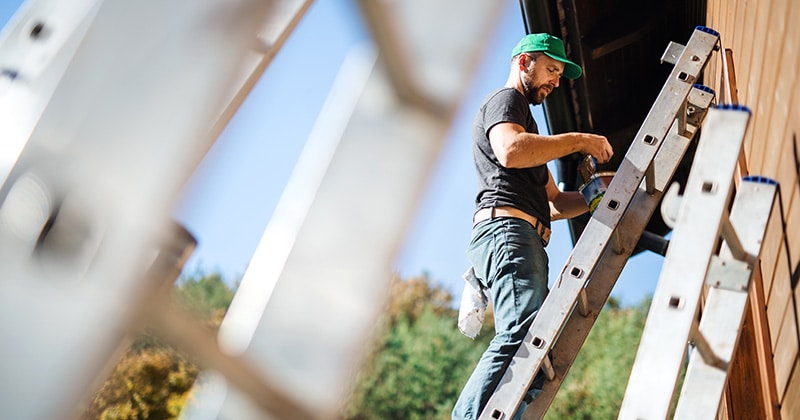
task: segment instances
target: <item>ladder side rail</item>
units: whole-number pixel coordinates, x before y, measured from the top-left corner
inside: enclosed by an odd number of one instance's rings
[[[52,46],[50,58],[34,69],[24,66],[25,55],[5,56],[4,67],[20,69],[7,91],[30,97],[35,104],[21,104],[37,122],[21,121],[18,129],[31,134],[0,191],[2,220],[0,228],[0,276],[5,280],[0,300],[4,317],[15,321],[0,324],[0,333],[9,353],[0,363],[4,385],[12,384],[0,397],[0,418],[60,418],[86,397],[124,338],[155,285],[141,280],[153,247],[169,220],[170,208],[190,171],[203,158],[197,152],[214,142],[206,135],[231,82],[240,71],[262,18],[268,15],[267,5],[254,0],[202,0],[162,2],[151,1],[106,1],[71,5],[86,12],[69,26],[52,2],[32,3],[21,24],[39,27],[41,47],[63,35],[62,44]],[[5,55],[17,39],[11,36],[0,47]],[[214,16],[238,16],[243,19],[208,19]],[[23,218],[26,208],[37,209]]]
[[[667,417],[686,353],[687,344],[698,309],[702,286],[713,254],[719,241],[723,214],[731,196],[733,174],[751,113],[745,108],[725,108],[709,110],[677,217],[677,221],[648,316],[619,415],[619,419],[662,419]]]
[[[522,343],[480,417],[482,419],[495,419],[510,415],[515,412],[532,382],[536,372],[541,368],[550,349],[569,318],[576,301],[594,270],[599,259],[610,241],[623,214],[629,205],[678,113],[682,108],[690,91],[719,39],[719,34],[712,30],[698,27],[681,54],[641,128],[634,139],[616,175],[608,187],[602,200],[577,242],[555,285],[548,295]]]
[[[729,372],[729,368],[738,342],[749,296],[749,288],[754,270],[754,264],[733,257],[726,240],[706,279],[706,283],[710,286],[699,327],[699,331],[711,346],[714,354],[726,363],[724,370],[707,363],[697,350],[692,352],[674,418],[678,419],[715,418]],[[763,241],[777,193],[777,184],[773,182],[759,182],[748,178],[741,182],[730,216],[730,220],[747,254],[760,258]]]
[[[576,358],[626,263],[630,257],[642,232],[640,227],[647,224],[658,205],[683,156],[691,143],[694,132],[689,138],[676,134],[676,124],[655,159],[655,190],[653,194],[647,192],[643,184],[636,193],[630,207],[618,225],[618,231],[627,233],[623,239],[623,252],[618,254],[607,247],[598,264],[604,268],[596,272],[586,287],[587,299],[589,303],[589,316],[582,317],[572,316],[568,321],[551,352],[552,363],[556,374],[554,379],[544,383],[542,393],[527,407],[524,419],[539,419],[543,418]]]
[[[38,0],[23,3],[0,33],[0,61],[3,67],[0,76],[0,134],[3,140],[0,150],[0,185],[2,185],[22,152],[55,90],[79,47],[99,8],[100,0],[77,0],[69,2],[54,0]]]

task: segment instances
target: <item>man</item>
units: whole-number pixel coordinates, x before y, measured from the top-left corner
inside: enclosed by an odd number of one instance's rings
[[[480,285],[489,290],[494,309],[495,335],[464,388],[453,410],[453,419],[475,419],[481,414],[529,328],[548,291],[548,258],[544,248],[549,240],[551,220],[575,217],[589,210],[579,192],[561,192],[557,187],[546,165],[549,161],[577,152],[593,156],[601,163],[608,161],[614,153],[605,136],[583,133],[569,133],[541,136],[530,111],[530,105],[538,105],[559,85],[561,76],[576,80],[582,73],[581,67],[567,59],[562,40],[547,34],[529,34],[521,39],[512,52],[511,70],[504,87],[491,93],[479,109],[473,126],[473,152],[478,178],[478,188],[471,243],[466,252]],[[520,419],[527,405],[541,390],[541,373],[514,417]]]

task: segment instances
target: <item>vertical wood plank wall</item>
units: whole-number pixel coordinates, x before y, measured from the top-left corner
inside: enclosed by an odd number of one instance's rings
[[[763,307],[755,303],[747,320],[757,324],[761,318],[763,328],[747,329],[753,339],[762,341],[768,360],[758,360],[753,351],[742,350],[740,363],[761,371],[765,381],[772,383],[772,390],[759,393],[750,383],[742,383],[744,376],[732,372],[728,392],[729,400],[746,395],[751,399],[760,397],[766,406],[772,405],[783,419],[800,419],[800,359],[798,353],[800,338],[800,289],[797,285],[800,273],[800,79],[800,0],[708,0],[706,25],[720,32],[723,48],[731,48],[733,52],[739,101],[753,112],[744,147],[748,173],[772,178],[780,182],[780,200],[770,221],[763,249],[760,270],[760,285],[763,296]],[[720,92],[721,59],[709,62],[703,83]],[[737,419],[736,404],[728,401],[729,416]]]

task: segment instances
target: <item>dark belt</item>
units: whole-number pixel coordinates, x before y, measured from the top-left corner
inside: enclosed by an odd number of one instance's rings
[[[483,221],[490,219],[501,217],[509,217],[518,218],[527,221],[533,226],[543,242],[544,246],[547,246],[551,234],[551,230],[542,224],[539,219],[520,210],[509,206],[502,206],[500,207],[492,207],[479,209],[475,214],[473,220],[473,226],[474,226]]]

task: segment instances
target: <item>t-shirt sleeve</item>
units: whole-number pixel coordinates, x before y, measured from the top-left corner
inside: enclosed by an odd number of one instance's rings
[[[527,114],[529,111],[520,94],[512,89],[503,89],[496,94],[487,101],[484,111],[484,126],[487,137],[491,128],[500,123],[506,122],[510,122],[518,124],[524,128],[526,125]]]

